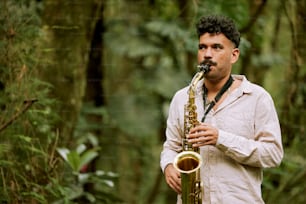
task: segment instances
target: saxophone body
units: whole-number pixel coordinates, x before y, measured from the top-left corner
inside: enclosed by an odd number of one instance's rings
[[[203,78],[204,74],[210,70],[210,65],[204,64],[197,67],[201,70],[196,73],[191,82],[188,91],[188,100],[184,107],[184,135],[182,139],[182,152],[178,154],[175,158],[174,162],[174,166],[181,174],[182,204],[202,204],[202,184],[200,176],[200,167],[202,163],[202,160],[199,152],[199,148],[193,148],[191,143],[188,143],[187,136],[185,135],[189,134],[190,129],[200,124],[200,123],[197,119],[197,115],[195,101],[196,90],[198,82]]]

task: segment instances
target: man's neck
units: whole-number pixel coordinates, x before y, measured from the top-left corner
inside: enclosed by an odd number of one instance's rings
[[[227,81],[229,77],[228,75],[227,77],[225,77],[220,80],[212,80],[206,79],[204,80],[204,84],[206,88],[206,90],[209,92],[206,94],[211,95],[216,95],[222,88]]]

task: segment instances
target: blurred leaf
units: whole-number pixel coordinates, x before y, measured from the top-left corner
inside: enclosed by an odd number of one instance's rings
[[[96,150],[87,150],[86,152],[81,155],[80,160],[80,166],[79,170],[85,165],[89,164],[92,160],[98,156],[98,152],[97,154]]]
[[[82,168],[85,165],[89,164],[92,160],[98,156],[98,154],[97,149],[92,149],[86,150],[87,147],[83,144],[79,144],[75,151],[73,149],[72,151],[67,149],[68,148],[57,148],[58,153],[59,153],[66,162],[70,165],[74,172],[79,172]]]
[[[68,156],[67,156],[70,152],[71,151],[66,148],[57,148],[57,151],[67,163],[68,161]]]
[[[79,144],[77,147],[76,151],[79,155],[83,153],[86,149],[86,145],[82,144]]]
[[[71,151],[67,154],[68,164],[70,165],[74,172],[79,172],[79,170],[80,170],[82,166],[79,164],[81,164],[80,159],[80,155],[75,151]]]

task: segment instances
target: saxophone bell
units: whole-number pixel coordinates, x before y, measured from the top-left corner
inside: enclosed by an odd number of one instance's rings
[[[202,183],[200,179],[199,170],[202,164],[202,159],[199,153],[197,153],[193,151],[183,151],[177,155],[174,161],[174,168],[178,170],[179,171],[181,176],[182,190],[182,204],[201,204],[202,202],[202,197],[201,193],[202,189]]]
[[[174,166],[180,173],[189,174],[196,172],[200,167],[202,163],[202,159],[199,153],[197,153],[193,151],[183,151],[176,156],[174,160]]]

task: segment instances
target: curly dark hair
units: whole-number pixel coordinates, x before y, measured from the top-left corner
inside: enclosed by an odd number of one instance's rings
[[[209,33],[222,33],[231,41],[235,44],[236,48],[238,48],[240,43],[240,33],[237,28],[233,20],[225,16],[211,15],[209,16],[203,16],[196,25],[198,37],[208,32]]]

